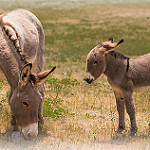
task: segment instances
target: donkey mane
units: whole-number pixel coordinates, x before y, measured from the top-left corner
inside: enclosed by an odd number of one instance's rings
[[[14,26],[10,23],[6,22],[7,23],[4,23],[3,18],[6,14],[5,14],[1,16],[0,19],[0,24],[4,32],[5,32],[9,39],[13,44],[16,49],[16,51],[20,57],[22,61],[26,64],[28,63],[27,55],[22,49],[20,42],[20,37],[17,31]],[[13,35],[9,29],[7,28],[6,27],[6,26],[10,26],[14,31],[16,35],[17,36],[13,36]]]
[[[129,59],[131,57],[126,56],[120,52],[114,50],[108,53],[109,54],[117,59],[117,58],[122,59]]]

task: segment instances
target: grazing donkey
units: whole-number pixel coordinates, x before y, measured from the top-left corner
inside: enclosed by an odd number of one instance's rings
[[[12,121],[11,121],[13,128],[14,133],[18,132],[22,132],[25,138],[30,138],[38,136],[38,123],[42,122],[43,112],[44,85],[42,83],[56,67],[49,71],[41,72],[42,71],[44,60],[43,62],[44,39],[44,32],[41,24],[39,20],[30,12],[22,9],[19,9],[0,15],[0,68],[3,72],[6,77],[11,88],[11,91],[9,97],[9,104],[11,109],[12,115]],[[31,73],[31,68],[34,73]]]
[[[121,133],[125,128],[125,106],[131,122],[131,136],[135,136],[134,135],[137,131],[137,127],[135,115],[135,108],[133,100],[133,91],[142,87],[146,86],[150,86],[150,53],[146,55],[133,58],[128,57],[114,50],[119,44],[123,42],[123,39],[116,43],[113,43],[113,38],[110,38],[109,40],[98,45],[90,51],[87,57],[87,69],[86,76],[84,80],[89,83],[93,82],[92,81],[97,79],[102,73],[106,75],[109,83],[111,86],[114,92],[114,94],[116,98],[117,108],[119,115],[119,124],[118,129],[117,131]]]

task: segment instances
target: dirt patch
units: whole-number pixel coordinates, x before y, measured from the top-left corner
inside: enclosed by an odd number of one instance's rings
[[[95,142],[91,143],[87,141],[88,142],[80,142],[70,141],[72,142],[66,141],[64,138],[64,141],[60,141],[59,139],[55,139],[50,137],[39,137],[39,138],[29,141],[25,141],[22,139],[17,140],[13,139],[3,140],[5,139],[0,139],[0,149],[3,150],[86,150],[110,150],[133,150],[149,150],[150,148],[150,144],[148,140],[144,140],[129,139],[125,139],[121,141],[119,140],[115,140],[104,142]]]

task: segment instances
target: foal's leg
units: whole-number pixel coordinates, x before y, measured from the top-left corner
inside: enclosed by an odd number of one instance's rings
[[[121,133],[125,128],[125,110],[124,99],[122,95],[121,91],[115,91],[114,89],[114,94],[116,99],[117,109],[119,116],[119,123],[117,132]]]
[[[134,135],[137,131],[138,127],[137,126],[135,114],[135,108],[133,100],[133,92],[131,91],[124,91],[125,103],[127,112],[130,118],[131,124],[131,136],[135,136]]]

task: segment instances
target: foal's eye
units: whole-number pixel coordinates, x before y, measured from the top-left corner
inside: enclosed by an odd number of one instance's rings
[[[27,107],[30,105],[26,102],[23,102],[23,105]]]
[[[98,64],[98,61],[94,61],[94,64]]]

